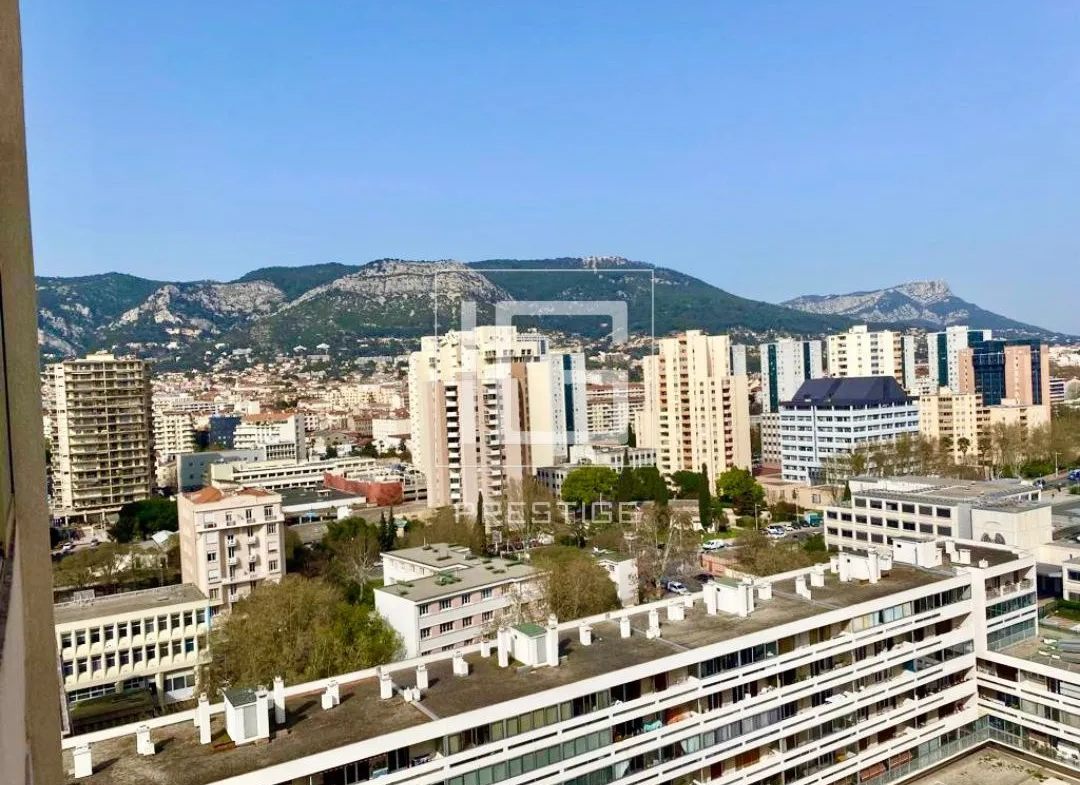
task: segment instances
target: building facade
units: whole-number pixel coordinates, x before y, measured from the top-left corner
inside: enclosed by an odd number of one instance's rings
[[[703,465],[714,479],[730,467],[751,468],[748,383],[745,375],[733,376],[730,372],[730,342],[728,336],[709,336],[695,329],[675,338],[657,340],[657,353],[644,358],[645,405],[642,414],[642,432],[638,434],[638,445],[656,448],[658,470],[665,474],[681,470],[700,471]]]
[[[146,498],[153,492],[155,471],[149,366],[139,359],[119,359],[110,354],[101,353],[46,366],[45,377],[53,407],[49,413],[52,430],[51,438],[52,510],[54,517],[92,519],[120,509],[124,504]]]
[[[761,395],[762,413],[778,412],[782,402],[790,400],[805,380],[824,377],[823,353],[821,340],[798,341],[785,339],[780,341],[760,345],[762,390]]]
[[[1004,399],[1010,399],[1022,405],[1050,405],[1049,384],[1049,354],[1044,344],[1034,340],[985,340],[973,342],[959,352],[959,391],[979,393],[985,406],[996,406]]]
[[[589,383],[586,390],[588,427],[590,438],[597,439],[624,440],[634,420],[634,415],[643,410],[645,393],[643,384],[627,382],[622,384]]]
[[[206,596],[194,585],[182,584],[64,603],[54,606],[55,634],[61,669],[61,683],[70,704],[127,690],[150,688],[160,705],[191,699],[196,685],[196,668],[206,660],[209,616]]]
[[[866,326],[855,326],[846,332],[828,336],[826,343],[828,372],[831,377],[891,376],[906,390],[914,390],[916,379],[915,338],[891,331],[869,331]]]
[[[919,433],[949,447],[955,462],[963,463],[978,455],[980,442],[981,422],[984,415],[979,395],[972,393],[955,393],[948,387],[943,386],[935,394],[918,396]]]
[[[990,330],[972,330],[966,326],[954,325],[947,327],[944,331],[927,334],[928,374],[936,389],[947,388],[954,392],[960,392],[960,352],[975,343],[990,339],[992,335]]]
[[[222,489],[209,487],[177,496],[182,580],[198,588],[206,597],[212,614],[230,610],[233,604],[249,594],[262,582],[279,582],[285,572],[284,539],[284,521],[281,495],[260,488]]]
[[[271,413],[244,415],[240,423],[233,432],[233,448],[239,450],[247,450],[260,449],[265,451],[266,459],[272,461],[276,460],[301,462],[307,459],[307,446],[305,426],[305,416],[301,411],[288,413]]]
[[[792,399],[780,407],[780,429],[782,478],[788,481],[801,481],[814,485],[826,480],[832,463],[850,453],[857,447],[868,447],[877,442],[893,441],[902,434],[916,434],[919,429],[918,407],[890,375],[858,378],[820,379],[805,382]]]

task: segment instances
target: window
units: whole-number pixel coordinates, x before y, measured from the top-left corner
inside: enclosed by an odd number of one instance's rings
[[[174,641],[171,648],[173,656],[178,656],[183,652],[182,645],[183,645],[181,641]]]
[[[269,523],[266,528],[267,534],[272,535],[276,535],[276,523]]]
[[[68,648],[72,645],[73,638],[71,633],[65,633],[61,635],[61,649]]]
[[[95,644],[100,642],[100,628],[92,628],[90,631],[90,643]]]
[[[493,589],[487,588],[489,589],[481,589],[481,600],[491,599],[493,595]],[[1080,578],[1076,579],[1080,581]]]
[[[176,629],[181,627],[181,613],[172,613],[171,616],[171,628]]]
[[[70,661],[65,661],[62,666],[62,672],[64,677],[72,676],[74,673],[73,663]]]
[[[157,647],[152,645],[147,647],[146,648],[146,660],[149,662],[156,660]]]
[[[430,628],[422,628],[420,631],[420,638],[425,639],[429,638],[431,630]]]
[[[162,615],[157,617],[157,627],[159,632],[163,633],[167,631],[169,627],[168,622],[168,616]]]
[[[461,603],[462,605],[466,604],[470,604],[472,601],[472,593],[466,593],[461,596]]]
[[[439,607],[440,611],[447,610],[452,607],[452,599],[447,598],[439,601]]]
[[[130,655],[127,650],[123,650],[119,652],[119,664],[124,667],[130,663]]]
[[[183,614],[183,623],[185,627],[193,624],[194,619],[194,615],[192,611],[185,611]]]
[[[430,614],[430,604],[425,603],[419,606],[419,615],[423,616]]]
[[[493,621],[494,615],[494,611],[486,611],[482,613],[482,622],[487,623]]]
[[[152,633],[155,629],[153,617],[145,620],[145,631],[148,633]]]
[[[104,635],[104,640],[107,642],[115,640],[115,628],[111,625],[103,627]]]
[[[448,633],[453,631],[454,623],[452,622],[445,622],[440,624],[439,629],[440,633]]]
[[[943,518],[951,518],[951,509],[947,508],[937,507],[935,513],[936,517]]]
[[[933,534],[934,525],[927,523],[919,523],[919,529],[920,533],[927,534]]]
[[[77,646],[85,645],[86,641],[86,630],[80,630],[75,633],[75,641]]]
[[[100,655],[95,655],[90,658],[90,670],[95,673],[101,671],[102,667],[102,659]]]
[[[132,659],[134,664],[138,664],[142,662],[143,658],[143,650],[140,648],[136,648],[132,650]]]
[[[244,510],[245,516],[244,514],[245,520],[249,521],[254,519],[254,511],[251,507]]]
[[[274,506],[270,505],[265,506],[263,511],[264,517],[269,518],[274,517]]]
[[[209,599],[216,600],[220,598],[220,589],[215,587],[209,590]]]
[[[271,571],[276,571],[278,568],[278,560],[268,560],[268,569]]]
[[[918,509],[920,515],[929,516],[933,514],[933,509],[929,506],[920,505]]]
[[[217,561],[218,554],[215,550],[210,552],[207,552],[206,556],[207,562],[212,563]]]
[[[193,653],[195,650],[195,642],[194,638],[188,638],[184,640],[184,649],[185,653]]]

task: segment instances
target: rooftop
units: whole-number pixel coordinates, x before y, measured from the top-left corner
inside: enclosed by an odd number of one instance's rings
[[[1040,507],[1049,507],[1051,503],[1017,498],[1023,494],[1040,493],[1035,486],[1008,479],[989,481],[964,480],[945,477],[900,476],[896,477],[876,477],[860,476],[853,479],[852,495],[857,496],[953,506],[967,504],[973,507],[985,509],[1024,511]]]
[[[782,403],[784,407],[798,408],[821,407],[838,407],[896,405],[911,403],[913,400],[892,376],[869,376],[863,377],[819,378],[804,381],[790,401]]]
[[[451,567],[461,567],[472,566],[480,562],[480,557],[473,554],[469,548],[445,543],[435,543],[385,552],[384,555],[442,570]]]
[[[91,600],[66,602],[54,605],[54,624],[63,624],[87,620],[104,616],[120,615],[177,604],[206,602],[206,596],[193,584],[181,584],[95,597]]]
[[[1080,785],[1080,779],[1064,776],[1059,769],[1047,769],[1030,757],[1023,757],[994,747],[979,749],[955,759],[941,767],[933,768],[924,775],[908,781],[908,785],[1054,785],[1058,782],[1070,785]]]
[[[1016,644],[1001,650],[1001,654],[1080,674],[1080,651],[1073,653],[1062,652],[1058,644],[1062,642],[1068,642],[1080,648],[1080,629],[1074,631],[1058,627],[1048,627],[1040,620],[1039,636]]]
[[[810,601],[796,595],[794,579],[776,581],[772,599],[761,601],[747,618],[724,614],[708,616],[699,595],[683,621],[670,621],[660,612],[661,638],[647,638],[648,607],[628,608],[632,629],[631,638],[621,639],[617,617],[593,623],[593,645],[581,645],[575,623],[564,624],[559,633],[560,667],[498,668],[496,655],[484,659],[474,648],[465,655],[471,674],[464,678],[453,675],[450,652],[428,661],[429,687],[417,706],[405,703],[398,693],[391,700],[381,700],[375,676],[341,685],[341,704],[328,712],[321,709],[319,690],[287,698],[288,734],[276,733],[269,743],[214,750],[214,745],[226,741],[223,714],[213,716],[213,744],[201,746],[190,718],[151,732],[159,752],[151,757],[136,756],[134,732],[91,745],[95,767],[109,764],[82,783],[93,785],[205,785],[220,779],[443,718],[469,712],[702,647],[947,579],[952,573],[895,566],[877,584],[841,583],[836,576],[826,574],[826,586],[813,588]],[[412,667],[391,672],[396,687],[412,687],[415,677]],[[70,768],[70,751],[64,753],[66,766]]]
[[[430,576],[376,588],[375,591],[406,598],[415,602],[423,602],[448,595],[492,585],[526,578],[538,572],[536,568],[524,563],[497,558],[481,560],[473,556],[473,561],[462,567],[452,566],[452,561],[442,562],[443,570]]]
[[[285,508],[322,502],[341,501],[354,501],[363,496],[329,488],[285,488],[278,491],[282,498],[282,503]]]
[[[183,494],[185,498],[195,504],[203,504],[219,502],[227,498],[246,496],[251,497],[263,497],[276,496],[277,494],[258,487],[243,487],[232,489],[224,489],[212,486],[207,486],[197,491],[193,491]]]

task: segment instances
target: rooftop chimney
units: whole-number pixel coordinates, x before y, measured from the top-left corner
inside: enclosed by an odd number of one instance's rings
[[[73,752],[74,778],[83,778],[91,776],[92,772],[92,760],[91,749],[88,744],[83,744],[75,747]]]
[[[651,639],[660,638],[660,631],[659,614],[656,608],[651,608],[648,613],[648,619],[647,638]]]
[[[683,621],[685,617],[685,606],[681,600],[677,598],[671,601],[667,607],[667,620],[672,622],[677,621]]]
[[[200,744],[209,744],[211,740],[210,713],[210,706],[208,696],[204,693],[200,693],[198,701],[196,720],[196,724],[199,728],[200,734]]]
[[[807,586],[806,578],[802,575],[798,575],[795,580],[795,588],[796,594],[806,599],[811,599],[811,593]]]
[[[548,665],[554,667],[558,667],[559,663],[559,647],[558,624],[557,619],[553,614],[549,618],[546,633],[546,660]]]
[[[971,565],[971,553],[970,549],[962,548],[957,550],[957,559],[960,564],[967,565]]]
[[[504,668],[509,666],[510,647],[511,643],[510,632],[508,627],[500,626],[497,631],[498,662],[499,666]]]
[[[429,678],[427,669],[425,663],[420,663],[416,669],[416,688],[419,690],[425,690],[429,688]]]
[[[816,565],[810,573],[810,583],[811,587],[825,587],[825,570],[823,565]]]
[[[624,615],[620,619],[620,632],[621,638],[627,638],[631,637],[631,624],[629,616]]]
[[[582,646],[588,646],[592,644],[592,626],[585,624],[579,625],[579,640]]]
[[[464,677],[469,675],[469,666],[460,650],[454,653],[453,660],[453,673],[457,676]]]
[[[772,584],[768,582],[765,582],[758,585],[758,600],[771,600],[773,591],[772,588]]]
[[[274,678],[273,685],[273,696],[275,719],[275,724],[282,727],[286,722],[285,691],[283,678],[279,676]]]
[[[390,673],[384,670],[381,667],[377,669],[380,691],[380,700],[389,700],[393,695],[393,685]]]
[[[139,726],[136,733],[136,740],[137,754],[145,756],[151,756],[156,753],[156,749],[155,745],[151,739],[149,726],[144,724]]]
[[[491,640],[485,637],[481,639],[480,646],[480,653],[483,658],[489,658],[491,653]]]

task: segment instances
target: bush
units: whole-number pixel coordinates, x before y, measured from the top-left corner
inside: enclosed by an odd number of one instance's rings
[[[757,520],[752,516],[739,516],[736,520],[736,524],[741,528],[757,529]]]

